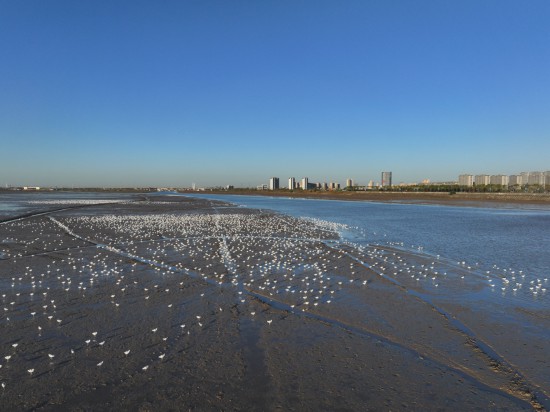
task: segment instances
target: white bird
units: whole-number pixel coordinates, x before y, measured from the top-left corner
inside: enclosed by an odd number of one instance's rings
[[[130,349],[126,351],[124,351],[125,356],[126,356],[130,353]]]

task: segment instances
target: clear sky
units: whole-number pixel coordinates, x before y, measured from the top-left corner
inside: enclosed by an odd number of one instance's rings
[[[455,180],[460,173],[510,174],[523,171],[550,170],[550,0],[428,0],[198,1],[0,0],[0,184],[64,186],[164,186],[217,185],[254,186],[268,181],[269,176],[308,178],[312,181],[378,180],[382,170],[393,171],[394,182]]]

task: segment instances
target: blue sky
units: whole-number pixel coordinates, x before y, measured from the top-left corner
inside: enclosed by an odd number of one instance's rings
[[[349,177],[360,183],[380,179],[381,170],[392,170],[396,182],[453,180],[461,173],[505,173],[550,169],[550,2],[546,0],[376,1],[33,1],[0,1],[0,184],[70,186],[161,186],[220,185],[253,186],[266,182],[270,176],[308,178],[313,181],[341,181]]]

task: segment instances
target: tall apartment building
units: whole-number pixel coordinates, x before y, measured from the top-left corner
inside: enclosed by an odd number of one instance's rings
[[[294,190],[296,187],[296,181],[294,177],[290,177],[288,180],[288,189],[290,190]]]
[[[353,180],[349,178],[346,181],[346,187],[353,187]]]
[[[303,177],[305,178],[302,178],[300,186],[302,190],[307,190],[308,188],[309,181],[307,177]]]
[[[508,184],[511,186],[519,185],[520,186],[523,184],[522,177],[521,175],[510,175],[508,180]]]
[[[469,187],[473,186],[474,180],[474,175],[464,174],[463,175],[459,175],[459,177],[458,182],[460,186],[465,186]]]
[[[528,184],[531,185],[540,185],[544,186],[545,184],[545,177],[546,177],[544,172],[530,172],[529,175]]]
[[[269,190],[275,190],[279,189],[279,178],[277,177],[271,177],[269,181]]]
[[[509,182],[509,177],[505,175],[491,175],[490,178],[490,184],[495,185],[500,185],[507,186]]]
[[[486,185],[490,184],[490,176],[488,175],[476,175],[474,181],[476,186],[482,185]]]
[[[381,175],[381,186],[384,187],[391,187],[392,185],[392,173],[391,171],[389,172],[382,172]]]

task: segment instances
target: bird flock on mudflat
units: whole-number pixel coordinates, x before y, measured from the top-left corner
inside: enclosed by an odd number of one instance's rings
[[[1,328],[12,328],[9,342],[0,337],[0,381],[3,389],[25,376],[34,380],[72,362],[99,369],[116,366],[117,362],[142,374],[176,356],[170,345],[202,332],[218,317],[229,311],[231,307],[217,306],[215,296],[218,291],[230,291],[248,316],[259,319],[260,311],[249,305],[254,296],[283,303],[296,312],[328,311],[345,288],[369,288],[374,274],[408,287],[434,291],[441,287],[483,281],[490,290],[541,298],[546,297],[548,278],[525,274],[521,271],[495,266],[490,271],[482,271],[479,265],[450,261],[405,248],[401,243],[359,244],[341,240],[337,232],[353,228],[332,222],[315,219],[298,219],[271,213],[235,211],[232,207],[213,207],[207,213],[172,211],[173,202],[145,202],[144,205],[167,206],[166,211],[151,213],[135,211],[124,213],[76,213],[51,215],[13,221],[0,225],[0,278]],[[102,324],[105,318],[94,319],[95,311],[123,320],[125,312],[146,311],[150,308],[169,318],[171,323],[162,322],[154,312],[136,325],[121,326],[117,331]],[[132,327],[140,328],[141,339],[128,339]],[[267,313],[261,321],[270,328],[276,318]],[[202,284],[194,296],[190,280]],[[86,308],[86,317],[82,319],[80,307]]]

